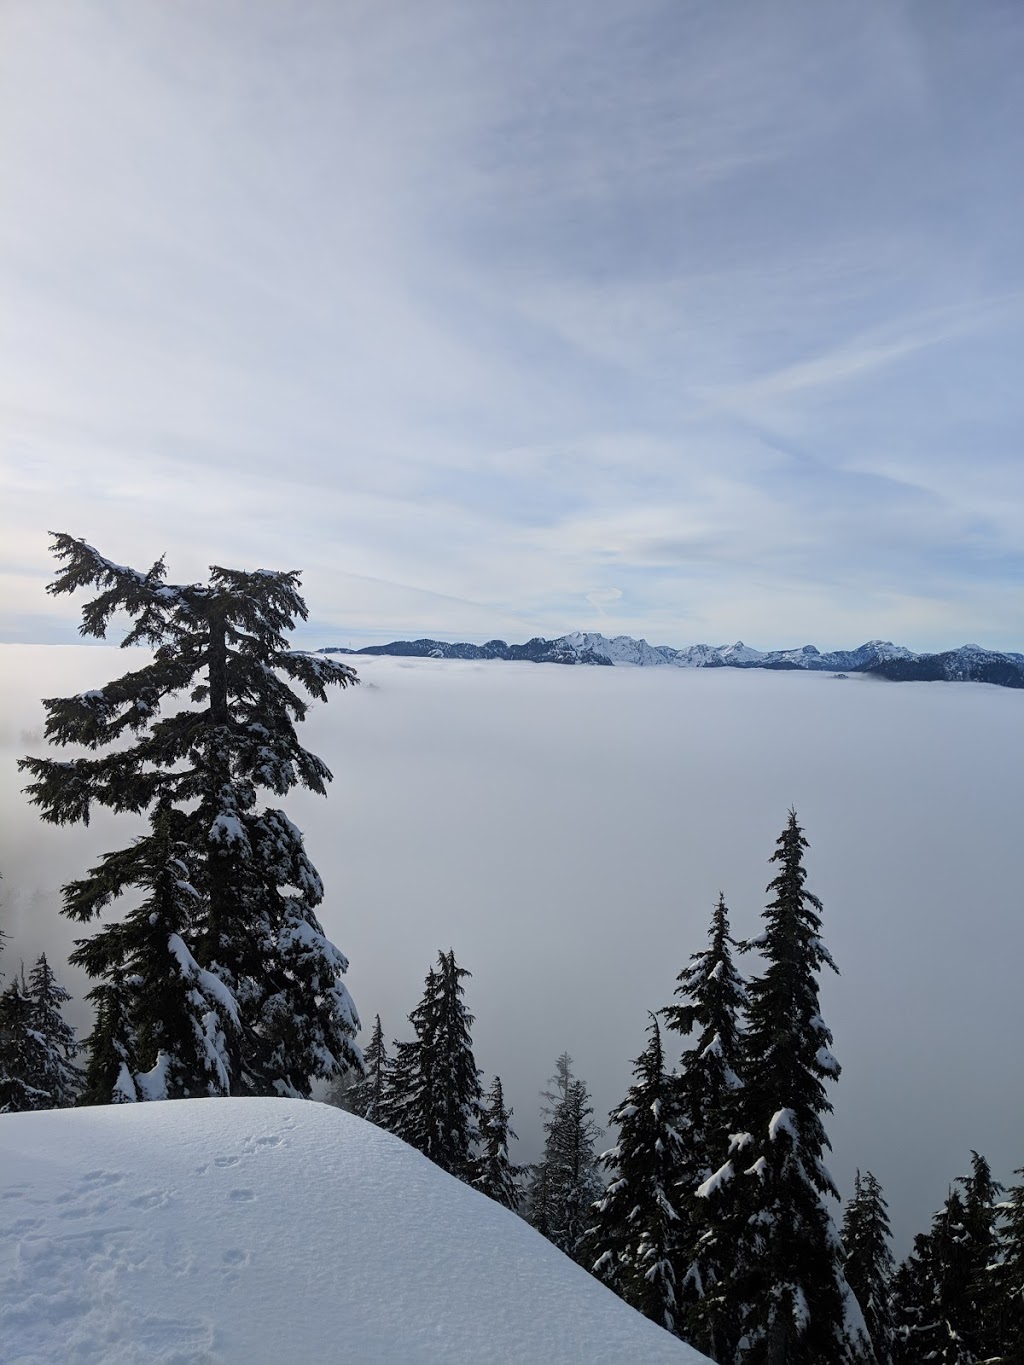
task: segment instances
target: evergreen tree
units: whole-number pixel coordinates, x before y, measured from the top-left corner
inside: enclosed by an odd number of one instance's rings
[[[28,978],[27,993],[29,1001],[26,1079],[31,1087],[44,1097],[31,1107],[38,1108],[65,1108],[73,1105],[81,1088],[81,1074],[73,1062],[78,1050],[74,1031],[62,1016],[62,1006],[70,1000],[70,995],[58,982],[44,953],[39,956]]]
[[[0,996],[0,1097],[0,1113],[24,1112],[46,1107],[46,1093],[29,1082],[33,1049],[31,1036],[32,1002],[23,971],[13,977]]]
[[[894,1365],[917,1365],[923,1358],[925,1334],[932,1330],[937,1291],[933,1271],[931,1238],[929,1234],[916,1234],[912,1252],[898,1267],[893,1278],[890,1311],[893,1325],[892,1358]]]
[[[423,999],[409,1017],[415,1032],[414,1041],[397,1043],[390,1090],[383,1110],[388,1128],[450,1173],[471,1181],[473,1147],[479,1133],[481,1098],[479,1074],[472,1051],[471,1029],[474,1019],[463,1003],[464,990],[461,981],[471,973],[457,965],[453,951],[439,953],[437,968],[428,972]]]
[[[890,1247],[891,1233],[886,1203],[880,1183],[870,1171],[863,1176],[857,1170],[853,1197],[846,1208],[842,1228],[842,1240],[845,1251],[844,1271],[848,1283],[861,1307],[878,1365],[891,1365],[893,1332],[890,1306],[894,1261]]]
[[[509,1126],[512,1110],[506,1107],[500,1078],[496,1075],[485,1099],[480,1122],[480,1152],[473,1164],[473,1185],[503,1206],[513,1210],[518,1208],[520,1197],[518,1181],[525,1168],[512,1164],[509,1157],[509,1139],[517,1136]]]
[[[87,823],[94,805],[148,816],[149,832],[64,888],[64,914],[86,923],[124,894],[140,889],[150,908],[80,944],[75,957],[99,978],[94,999],[104,1016],[91,1041],[102,1053],[90,1061],[87,1094],[94,1103],[120,1098],[219,1093],[309,1096],[312,1077],[335,1078],[360,1062],[353,1040],[359,1021],[341,978],[348,961],[325,937],[315,911],[324,888],[285,812],[261,804],[261,791],[282,796],[298,784],[323,795],[332,776],[326,766],[298,743],[295,728],[309,705],[291,684],[324,701],[328,685],[346,686],[358,680],[339,660],[287,649],[284,633],[307,614],[296,572],[242,572],[213,566],[208,584],[169,586],[161,559],[146,574],[108,561],[83,541],[60,533],[52,546],[63,567],[47,590],[56,595],[94,586],[101,592],[84,606],[81,634],[103,638],[112,615],[125,612],[133,623],[121,646],[152,645],[153,661],[97,690],[46,701],[48,740],[103,752],[98,758],[20,760],[34,780],[27,789],[48,822]],[[145,993],[157,980],[164,983],[159,1004]]]
[[[1024,1365],[1024,1184],[1018,1184],[1007,1190],[1007,1197],[999,1206],[1002,1224],[999,1230],[1000,1256],[992,1272],[997,1305],[996,1310],[997,1338],[995,1359],[1002,1365]],[[1024,1169],[1019,1169],[1014,1174],[1024,1177]]]
[[[595,1205],[594,1225],[589,1229],[582,1248],[593,1260],[592,1273],[609,1285],[629,1304],[671,1332],[677,1328],[677,1308],[674,1258],[679,1221],[674,1192],[681,1152],[680,1136],[674,1125],[670,1079],[666,1076],[660,1029],[653,1015],[648,1045],[634,1063],[634,1080],[622,1105],[610,1115],[610,1121],[619,1127],[618,1142],[598,1158],[613,1178]]]
[[[735,1343],[735,1325],[725,1283],[732,1265],[738,1218],[734,1167],[728,1137],[737,1130],[742,1087],[738,1074],[741,1067],[741,1018],[747,997],[743,981],[734,964],[728,910],[720,894],[711,919],[708,948],[693,955],[679,975],[675,993],[681,1001],[662,1010],[668,1028],[694,1040],[682,1055],[679,1075],[673,1080],[673,1106],[679,1139],[679,1153],[673,1203],[679,1214],[675,1252],[679,1330],[686,1340],[714,1358],[726,1359]]]
[[[803,854],[808,845],[793,810],[772,857],[780,869],[767,888],[774,896],[764,912],[765,932],[755,942],[765,961],[764,973],[748,985],[748,1025],[743,1052],[743,1113],[747,1136],[734,1136],[734,1146],[743,1152],[743,1187],[738,1196],[746,1208],[735,1251],[735,1267],[728,1293],[739,1319],[738,1359],[745,1365],[817,1365],[874,1359],[862,1316],[842,1272],[842,1247],[825,1199],[839,1197],[822,1157],[829,1144],[820,1115],[832,1111],[823,1083],[838,1078],[840,1067],[830,1050],[832,1037],[820,1014],[817,974],[824,965],[837,970],[820,937],[822,902],[807,890]]]
[[[346,1089],[341,1100],[341,1106],[351,1112],[374,1123],[381,1124],[384,1117],[392,1064],[386,1048],[380,1015],[376,1014],[370,1040],[364,1052],[364,1073]]]
[[[543,1158],[529,1169],[529,1182],[525,1193],[526,1215],[532,1226],[548,1239],[552,1240],[555,1210],[556,1183],[553,1172]],[[545,1130],[546,1138],[553,1117],[566,1098],[570,1086],[575,1078],[572,1070],[573,1060],[566,1051],[556,1058],[555,1073],[548,1082],[550,1088],[541,1092],[541,1097],[545,1102],[539,1110],[545,1119]]]
[[[592,1221],[592,1207],[602,1193],[595,1142],[600,1130],[592,1120],[593,1110],[586,1084],[571,1073],[571,1059],[564,1052],[556,1063],[555,1092],[544,1092],[544,1097],[553,1102],[545,1126],[545,1146],[542,1160],[534,1169],[528,1197],[528,1217],[533,1226],[557,1246],[582,1264],[588,1260],[588,1253],[580,1241]]]
[[[894,1287],[894,1315],[896,1326],[893,1357],[897,1365],[914,1365],[928,1359],[948,1365],[977,1365],[998,1358],[1000,1319],[997,1276],[993,1270],[997,1249],[995,1222],[998,1187],[984,1158],[972,1152],[972,1175],[959,1178],[935,1218],[929,1233],[915,1237],[914,1252],[898,1273]]]

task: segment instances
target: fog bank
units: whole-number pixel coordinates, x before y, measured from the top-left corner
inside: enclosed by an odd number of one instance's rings
[[[285,803],[326,883],[324,926],[352,960],[348,983],[367,1027],[379,1011],[389,1037],[408,1035],[405,1021],[437,950],[451,945],[474,977],[466,984],[478,1061],[488,1074],[501,1072],[526,1160],[540,1148],[537,1097],[559,1052],[568,1049],[591,1087],[599,1121],[621,1099],[644,1038],[646,1012],[670,1001],[678,971],[703,940],[713,901],[724,891],[737,937],[756,931],[775,840],[794,804],[810,841],[808,886],[824,901],[824,935],[843,975],[823,982],[823,1008],[843,1069],[831,1121],[833,1171],[845,1195],[856,1167],[872,1169],[886,1187],[900,1251],[927,1222],[976,1147],[1004,1179],[1024,1161],[1020,1041],[1022,1029],[1020,888],[1024,882],[1019,764],[1024,736],[1024,697],[985,685],[887,684],[864,678],[722,670],[610,669],[365,657],[357,661],[363,685],[313,709],[302,740],[330,764],[336,779],[327,800],[299,793]],[[0,921],[13,936],[1,964],[7,970],[45,948],[61,961],[82,929],[59,916],[59,885],[131,836],[133,821],[99,813],[89,829],[46,827],[21,794],[15,758],[43,751],[41,698],[99,686],[137,661],[113,648],[3,645],[0,658]],[[79,999],[87,983],[65,967],[64,980]]]

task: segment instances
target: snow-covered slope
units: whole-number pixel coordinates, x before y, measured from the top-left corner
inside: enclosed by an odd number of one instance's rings
[[[0,1116],[0,1358],[8,1365],[31,1362],[270,1363],[404,1362],[698,1362],[701,1357],[629,1308],[511,1213],[447,1175],[407,1146],[373,1126],[325,1105],[291,1100],[214,1099]]]

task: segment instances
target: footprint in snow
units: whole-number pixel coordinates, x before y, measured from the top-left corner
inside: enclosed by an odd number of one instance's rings
[[[149,1191],[133,1198],[129,1201],[132,1206],[144,1209],[151,1209],[168,1205],[171,1201],[171,1195],[166,1191]]]
[[[228,1196],[231,1201],[236,1202],[247,1202],[255,1200],[255,1192],[251,1189],[242,1188],[232,1190]]]

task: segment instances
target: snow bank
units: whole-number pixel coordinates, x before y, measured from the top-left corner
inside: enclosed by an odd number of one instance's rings
[[[321,1362],[588,1362],[700,1362],[702,1358],[629,1308],[514,1215],[452,1178],[391,1135],[324,1104],[281,1099],[211,1099],[0,1116],[0,1357],[6,1362],[244,1363]]]

